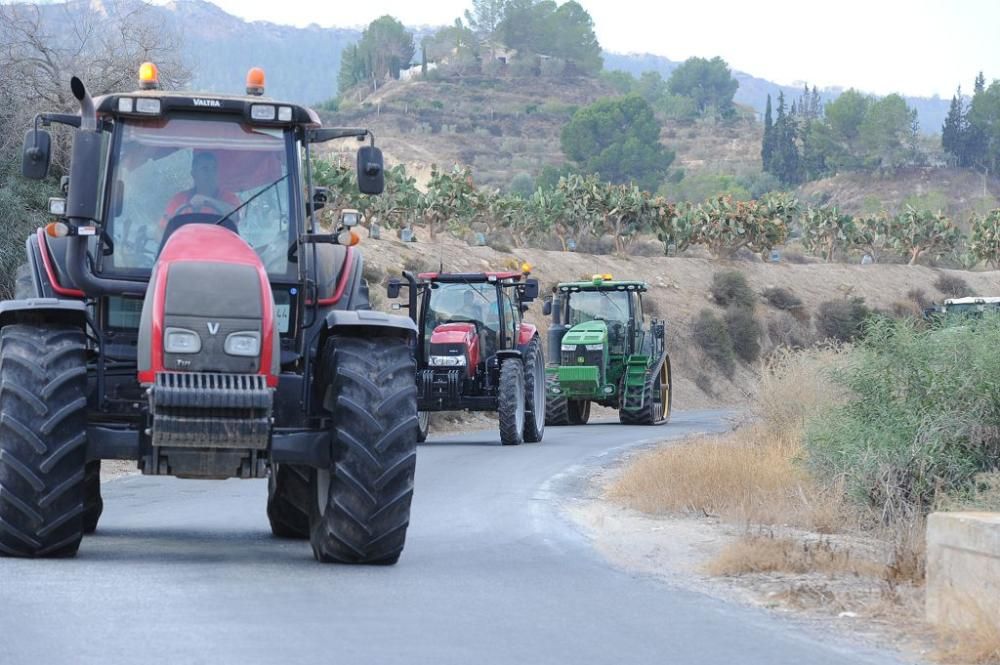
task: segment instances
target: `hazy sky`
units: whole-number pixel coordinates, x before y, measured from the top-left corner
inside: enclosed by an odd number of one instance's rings
[[[785,0],[746,1],[686,0],[682,2],[629,0],[578,0],[592,15],[599,40],[606,50],[621,52],[647,52],[679,60],[694,56],[722,56],[735,69],[785,84],[804,81],[821,86],[850,86],[881,94],[900,92],[913,95],[950,97],[959,83],[969,92],[977,72],[983,70],[988,80],[1000,77],[1000,0],[846,0],[817,2]],[[313,22],[323,26],[361,26],[384,14],[391,14],[410,26],[449,24],[471,4],[471,0],[283,0],[212,0],[228,12],[249,19],[303,26]]]

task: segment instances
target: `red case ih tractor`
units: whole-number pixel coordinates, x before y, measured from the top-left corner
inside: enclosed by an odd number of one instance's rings
[[[18,272],[17,299],[0,304],[0,553],[11,557],[74,556],[84,533],[95,529],[102,509],[99,478],[100,459],[136,460],[142,473],[190,478],[269,478],[267,512],[274,535],[310,539],[315,558],[325,562],[394,564],[403,549],[412,495],[418,426],[413,354],[417,330],[411,319],[371,311],[352,217],[345,215],[333,233],[319,233],[314,213],[327,202],[327,192],[311,185],[310,149],[314,144],[345,137],[371,141],[357,152],[359,190],[375,195],[383,189],[382,156],[368,130],[324,128],[313,110],[263,97],[263,72],[251,70],[246,97],[158,91],[155,67],[146,62],[140,71],[140,91],[91,98],[80,79],[71,80],[80,115],[40,114],[25,139],[23,174],[39,180],[47,175],[51,141],[40,125],[58,123],[76,128],[66,198],[49,201],[57,220],[27,239],[27,264]]]
[[[461,410],[498,412],[501,444],[509,445],[542,441],[545,422],[545,365],[542,348],[536,327],[522,320],[522,315],[538,294],[538,280],[527,277],[528,270],[526,266],[522,272],[458,273],[422,273],[415,277],[410,272],[402,272],[406,281],[390,280],[388,294],[390,298],[398,297],[403,286],[408,290],[407,308],[418,329],[417,354],[417,379],[421,442],[427,435],[427,412]]]

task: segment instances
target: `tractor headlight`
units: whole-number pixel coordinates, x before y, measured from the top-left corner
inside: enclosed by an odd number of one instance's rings
[[[561,351],[566,352],[575,352],[576,350],[576,345],[574,344],[562,344],[561,347]]]
[[[164,334],[164,349],[166,353],[179,354],[195,354],[200,352],[201,348],[201,340],[198,334],[191,330],[176,328],[167,328]]]
[[[464,355],[449,356],[435,355],[431,355],[429,358],[429,365],[436,367],[464,367],[466,364],[466,359]]]
[[[599,351],[603,350],[603,344],[587,344],[589,345],[585,345],[585,349],[588,351]]]
[[[239,332],[233,333],[227,336],[224,346],[225,353],[229,355],[247,357],[255,357],[259,355],[261,346],[259,333],[250,331],[246,332]]]

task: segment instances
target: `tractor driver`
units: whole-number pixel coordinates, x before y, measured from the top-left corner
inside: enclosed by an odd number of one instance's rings
[[[223,215],[239,207],[243,203],[235,194],[222,190],[218,183],[218,159],[214,153],[206,151],[199,151],[194,153],[191,166],[192,188],[177,193],[168,202],[161,226],[165,226],[170,219],[182,214],[194,214]]]

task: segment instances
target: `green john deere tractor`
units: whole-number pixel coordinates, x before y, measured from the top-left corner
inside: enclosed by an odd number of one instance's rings
[[[659,425],[669,421],[672,394],[670,360],[665,347],[665,322],[653,319],[647,327],[641,299],[649,287],[642,281],[616,280],[606,275],[594,275],[590,281],[559,283],[543,306],[544,315],[552,317],[548,338],[546,425],[581,425],[589,421],[591,403],[618,409],[620,423],[631,425]]]

